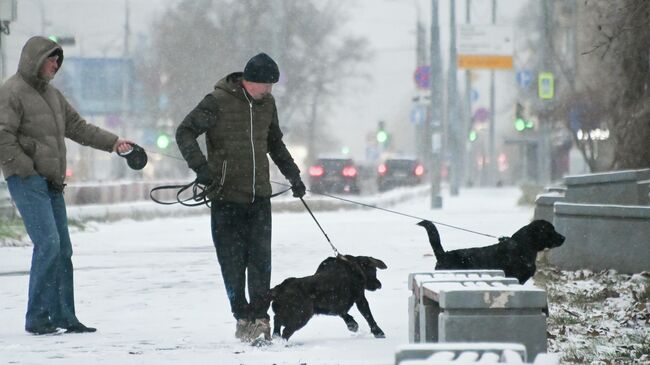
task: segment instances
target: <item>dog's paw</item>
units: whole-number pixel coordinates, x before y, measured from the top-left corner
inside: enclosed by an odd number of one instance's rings
[[[373,334],[375,338],[384,338],[386,337],[384,333],[380,328],[375,328],[377,329],[372,329],[371,331]]]
[[[353,321],[354,322],[345,323],[347,324],[347,328],[352,332],[357,332],[359,327],[358,323]]]

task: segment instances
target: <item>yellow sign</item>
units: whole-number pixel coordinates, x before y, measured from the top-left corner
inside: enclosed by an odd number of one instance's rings
[[[538,76],[538,94],[541,99],[553,99],[554,95],[554,77],[553,73],[549,72],[540,72]]]
[[[458,67],[462,69],[513,69],[514,42],[514,32],[512,26],[462,24],[457,27],[457,43]]]
[[[513,69],[513,56],[483,55],[458,55],[458,68],[465,69]]]

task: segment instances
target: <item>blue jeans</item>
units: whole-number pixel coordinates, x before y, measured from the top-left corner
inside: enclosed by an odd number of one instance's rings
[[[73,285],[72,248],[68,229],[66,207],[62,192],[51,189],[43,177],[34,175],[23,178],[14,175],[7,178],[8,189],[21,215],[27,232],[34,245],[31,264],[29,286],[29,297],[27,309],[25,327],[28,329],[51,324],[55,326],[65,328],[79,323],[75,315]]]

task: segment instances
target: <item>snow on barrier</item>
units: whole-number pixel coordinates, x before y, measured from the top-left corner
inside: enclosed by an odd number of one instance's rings
[[[525,364],[524,362],[527,357],[525,348],[522,344],[502,343],[441,343],[439,344],[411,344],[398,347],[395,356],[395,365],[464,365],[477,364],[486,365],[509,364]],[[543,353],[536,356],[533,365],[559,365],[559,359],[557,355]]]
[[[422,295],[423,291],[422,284],[430,282],[474,282],[478,281],[491,282],[496,281],[510,283],[517,283],[517,280],[513,278],[505,278],[503,270],[439,270],[432,272],[410,273],[408,280],[408,287],[412,294],[409,298],[409,342],[433,342],[437,341],[437,318],[433,318],[431,313],[422,317],[419,313],[429,310],[433,310],[431,303],[424,304],[428,300]],[[422,320],[425,318],[431,318],[429,322]]]
[[[544,290],[531,286],[523,286],[497,272],[482,273],[483,277],[473,280],[462,277],[470,274],[466,272],[458,272],[459,278],[454,280],[452,271],[440,273],[441,281],[422,279],[422,274],[412,275],[409,282],[413,291],[413,297],[409,301],[409,329],[414,331],[408,338],[422,342],[493,342],[522,343],[531,356],[546,352],[546,320],[547,296]],[[442,279],[443,275],[452,275],[452,279]],[[431,274],[433,279],[438,275],[436,271]],[[415,325],[417,316],[419,325]]]

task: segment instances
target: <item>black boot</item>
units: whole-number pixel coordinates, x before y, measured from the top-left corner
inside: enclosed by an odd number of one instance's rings
[[[30,333],[36,335],[42,335],[55,333],[59,330],[58,329],[57,327],[49,323],[44,325],[32,327],[26,327],[25,330]]]
[[[83,324],[79,322],[79,323],[66,327],[65,326],[66,332],[67,333],[89,333],[96,332],[97,329],[92,327],[88,327]]]

